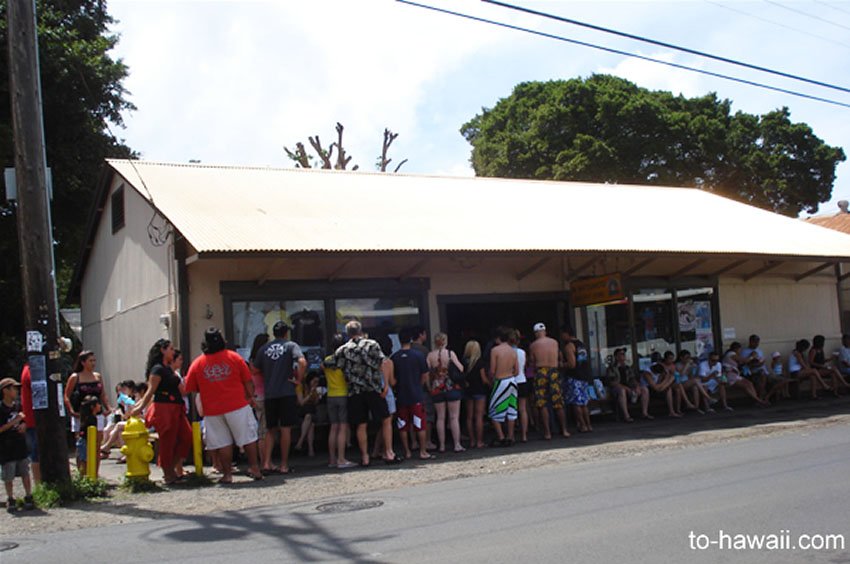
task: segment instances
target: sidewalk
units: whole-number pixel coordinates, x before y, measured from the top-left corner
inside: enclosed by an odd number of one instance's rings
[[[438,459],[430,461],[407,460],[401,466],[432,465],[452,461],[487,459],[507,455],[604,444],[609,442],[638,441],[676,437],[714,430],[744,428],[756,425],[783,423],[805,419],[827,418],[839,414],[850,414],[850,396],[815,400],[790,400],[767,408],[749,407],[742,401],[734,412],[719,411],[713,414],[700,415],[695,412],[687,412],[682,419],[659,416],[650,421],[637,419],[632,423],[617,422],[610,416],[593,416],[594,431],[590,433],[578,433],[573,425],[571,429],[572,436],[568,439],[561,438],[556,432],[552,441],[545,441],[533,428],[529,433],[529,442],[525,444],[518,443],[512,447],[500,448],[468,449],[462,453],[435,453]],[[327,446],[316,441],[316,457],[310,458],[294,451],[290,456],[290,463],[294,470],[292,478],[325,474],[336,475],[342,471],[327,468]],[[109,459],[101,460],[100,477],[115,485],[123,482],[127,465],[116,463],[120,455],[119,449],[112,449]],[[151,480],[162,480],[161,469],[151,463]],[[360,460],[355,446],[348,450],[348,460]],[[234,480],[248,482],[248,478],[234,474]],[[195,466],[187,465],[184,471],[193,472]],[[396,436],[396,452],[402,451]],[[272,475],[267,481],[283,480]],[[379,460],[372,467],[384,467]],[[204,470],[209,476],[212,469],[208,466]],[[369,469],[354,469],[349,471],[363,472]],[[447,429],[447,443],[451,434]],[[491,438],[485,432],[485,440]],[[71,459],[72,469],[76,465]],[[245,464],[239,464],[244,471]]]
[[[527,444],[506,448],[492,448],[440,455],[433,461],[408,460],[398,466],[387,466],[378,462],[367,469],[357,468],[343,471],[327,469],[324,455],[311,458],[296,455],[291,460],[296,472],[289,476],[270,476],[258,483],[241,474],[234,475],[234,485],[196,488],[180,485],[171,486],[156,493],[135,494],[113,486],[108,499],[76,504],[66,507],[0,515],[0,526],[5,534],[14,535],[115,525],[165,518],[174,518],[200,523],[210,515],[221,515],[244,509],[282,505],[313,508],[324,503],[369,499],[370,492],[405,489],[413,485],[512,473],[549,465],[596,464],[603,469],[627,457],[648,456],[672,449],[718,447],[721,454],[724,444],[734,441],[763,440],[782,434],[802,435],[816,428],[838,426],[850,430],[850,396],[837,399],[795,402],[763,409],[739,407],[737,411],[705,415],[689,414],[683,419],[662,418],[628,424],[607,420],[594,420],[595,432],[549,441],[534,439]],[[110,459],[102,462],[102,476],[116,486],[123,480],[125,465],[115,463],[119,453],[115,449]],[[161,480],[161,471],[152,465],[151,478]],[[574,486],[565,482],[565,489]]]

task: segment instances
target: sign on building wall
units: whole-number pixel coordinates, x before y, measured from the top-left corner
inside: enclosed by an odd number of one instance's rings
[[[620,273],[614,273],[601,276],[580,279],[573,281],[570,285],[571,299],[573,306],[585,306],[620,300],[624,298],[625,294]]]

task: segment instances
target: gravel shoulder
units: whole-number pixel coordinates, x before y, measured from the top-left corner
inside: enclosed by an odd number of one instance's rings
[[[843,405],[830,409],[834,414],[822,413],[797,419],[779,418],[763,422],[747,421],[752,415],[741,415],[723,428],[699,428],[706,425],[676,428],[677,434],[670,434],[670,427],[654,422],[647,422],[646,433],[660,436],[636,437],[627,430],[636,428],[615,423],[593,435],[594,439],[556,439],[551,442],[536,441],[511,449],[487,449],[456,455],[448,454],[433,462],[406,461],[400,466],[385,467],[379,460],[369,468],[346,471],[307,469],[283,480],[275,475],[261,482],[252,482],[246,477],[237,475],[235,485],[197,488],[180,487],[156,493],[134,494],[116,488],[109,499],[48,510],[0,515],[0,529],[5,537],[105,526],[162,518],[190,518],[200,515],[272,505],[320,502],[379,490],[398,489],[408,486],[496,473],[508,473],[555,464],[572,464],[650,454],[671,449],[690,448],[850,424],[849,402],[839,401]]]

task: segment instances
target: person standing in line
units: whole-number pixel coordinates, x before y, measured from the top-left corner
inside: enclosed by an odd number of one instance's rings
[[[184,410],[188,419],[190,412],[190,408],[189,397],[185,389],[185,379],[182,373],[184,360],[183,355],[181,350],[175,349],[173,359],[171,363],[171,367],[175,374],[180,379],[180,392],[183,397]],[[184,474],[183,464],[185,460],[181,459],[177,459],[175,467],[175,471],[176,475],[181,476]],[[106,453],[105,459],[108,457],[108,453]]]
[[[186,458],[192,446],[192,432],[185,411],[182,393],[180,391],[181,383],[171,367],[175,351],[170,340],[158,339],[149,351],[146,369],[148,386],[144,396],[135,404],[130,413],[138,417],[148,405],[153,404],[145,414],[146,426],[155,428],[159,436],[159,455],[158,462],[163,472],[165,484],[172,484],[183,478],[176,471],[177,462]]]
[[[525,372],[527,355],[525,350],[520,346],[521,336],[520,332],[516,329],[512,329],[509,343],[518,356],[518,372],[515,376],[518,395],[517,399],[518,411],[518,419],[520,426],[520,440],[523,444],[527,442],[529,420],[528,407],[528,399],[531,394],[532,384],[527,380]]]
[[[586,388],[586,383],[589,379],[589,367],[587,350],[583,343],[574,336],[573,328],[564,325],[561,332],[564,343],[563,348],[564,380],[568,403],[573,406],[579,432],[593,432],[588,408],[589,398]]]
[[[371,415],[372,420],[379,423],[384,443],[384,460],[386,464],[400,464],[403,459],[394,453],[392,447],[392,423],[386,400],[387,393],[390,382],[384,378],[383,367],[385,359],[379,343],[364,336],[360,322],[353,320],[347,323],[345,329],[349,340],[335,351],[334,357],[335,363],[342,371],[347,382],[349,391],[348,408],[350,424],[356,431],[356,436],[361,455],[361,466],[367,466],[371,464],[368,447],[367,424]]]
[[[489,408],[489,416],[493,424],[497,437],[491,446],[513,446],[515,442],[515,425],[517,417],[517,387],[514,375],[519,371],[517,354],[509,344],[510,334],[510,328],[500,327],[496,339],[496,345],[490,350],[490,373],[493,379],[493,386],[490,397]],[[502,425],[507,422],[507,433],[503,432]]]
[[[425,410],[422,402],[424,397],[423,386],[428,380],[430,374],[425,357],[418,351],[411,349],[411,334],[409,329],[402,329],[399,334],[401,349],[392,354],[390,358],[396,380],[398,409],[397,413],[399,432],[406,459],[412,457],[409,433],[414,433],[418,434],[419,455],[420,459],[427,460],[435,457],[427,452],[427,441],[424,428]]]
[[[81,426],[79,409],[82,397],[93,396],[99,398],[101,405],[100,413],[96,418],[97,437],[98,445],[103,444],[103,432],[106,426],[106,414],[112,412],[101,374],[94,371],[96,364],[96,358],[94,352],[85,349],[79,353],[72,372],[65,386],[64,397],[66,408],[71,416],[71,432],[76,434],[83,430]],[[96,465],[99,473],[100,461],[99,456]]]
[[[344,344],[344,337],[340,334],[334,334],[332,341],[332,353],[326,356],[323,362],[323,371],[327,382],[328,392],[327,402],[328,416],[330,426],[328,439],[329,461],[329,468],[349,469],[357,464],[347,460],[345,454],[349,431],[347,403],[348,399],[348,388],[342,370],[336,365],[333,352]]]
[[[41,483],[41,478],[38,451],[38,443],[32,399],[31,374],[28,364],[24,364],[20,378],[21,384],[21,389],[20,393],[22,410],[25,416],[26,430],[26,438],[33,480],[37,484]]]
[[[447,348],[447,334],[438,332],[434,337],[435,349],[428,354],[427,363],[430,371],[431,397],[437,414],[437,432],[439,444],[439,452],[445,452],[446,440],[446,421],[448,413],[448,422],[454,442],[454,452],[461,452],[465,450],[461,444],[460,421],[460,401],[462,397],[462,388],[450,379],[449,363],[462,372],[464,367],[457,358],[454,352]]]
[[[307,453],[310,458],[315,457],[315,450],[314,446],[315,438],[315,420],[317,412],[317,406],[323,395],[322,390],[319,386],[319,373],[309,373],[302,382],[296,386],[296,396],[299,409],[299,415],[302,419],[300,434],[293,449],[299,452],[303,452],[305,442]]]
[[[466,376],[466,387],[464,391],[467,433],[470,438],[470,448],[483,448],[485,445],[483,440],[484,416],[486,409],[487,391],[490,383],[487,376],[479,341],[471,340],[465,344],[463,358],[464,372]]]
[[[0,447],[0,471],[7,496],[7,511],[14,514],[17,510],[17,503],[14,497],[13,484],[15,476],[21,478],[25,492],[24,509],[34,509],[34,503],[32,497],[29,464],[25,434],[26,430],[26,416],[22,411],[18,402],[20,384],[11,378],[5,378],[0,381]]]
[[[256,365],[263,377],[264,387],[264,407],[268,434],[265,447],[263,474],[286,474],[290,473],[289,454],[291,442],[291,429],[298,424],[298,410],[295,386],[302,381],[307,369],[307,363],[299,345],[289,339],[290,328],[284,321],[279,321],[274,324],[272,331],[274,339],[261,347],[257,354]],[[280,440],[281,462],[279,467],[273,467],[271,463],[275,431],[279,434]]]
[[[559,347],[558,342],[547,335],[547,329],[544,323],[538,322],[533,327],[535,338],[529,348],[531,364],[535,372],[534,386],[535,404],[543,430],[544,440],[550,440],[552,436],[550,426],[549,406],[554,410],[561,428],[562,436],[566,438],[570,437],[567,426],[563,395],[560,374],[558,369]]]
[[[257,422],[252,409],[254,390],[247,364],[236,352],[227,349],[224,338],[218,329],[210,327],[205,332],[201,355],[193,361],[186,376],[185,387],[187,391],[199,393],[205,410],[204,423],[206,430],[206,450],[216,451],[219,461],[231,461],[233,454],[232,447],[234,443],[245,451],[248,457],[249,465],[248,475],[255,480],[263,479],[258,463],[257,434]],[[232,464],[223,464],[223,475],[219,480],[220,484],[232,484]]]
[[[254,338],[247,362],[248,367],[254,388],[253,409],[258,423],[257,427],[258,438],[257,447],[259,454],[261,468],[268,468],[271,464],[266,458],[267,449],[266,446],[266,439],[267,429],[264,404],[265,392],[262,373],[256,365],[258,353],[261,347],[268,343],[270,339],[267,333],[259,333]]]
[[[429,383],[426,382],[423,386],[425,394],[423,397],[423,405],[425,410],[426,416],[424,423],[424,428],[427,440],[426,449],[432,450],[437,448],[432,439],[432,430],[436,423],[436,410],[430,394]],[[421,353],[426,359],[430,351],[426,345],[428,338],[427,330],[421,326],[416,326],[411,329],[413,337],[411,348]],[[414,439],[414,449],[416,447]]]

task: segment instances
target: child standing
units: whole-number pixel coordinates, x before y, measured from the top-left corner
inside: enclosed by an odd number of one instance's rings
[[[80,428],[76,445],[76,454],[78,470],[81,474],[85,474],[86,470],[87,456],[87,431],[89,426],[97,428],[97,419],[101,412],[101,405],[100,400],[97,396],[87,395],[82,400],[80,406]]]
[[[25,492],[24,509],[33,509],[34,505],[31,493],[30,468],[25,436],[26,428],[25,417],[18,402],[20,384],[11,378],[5,378],[0,381],[0,393],[2,393],[2,402],[0,402],[0,467],[2,467],[2,479],[5,485],[7,497],[7,512],[12,513],[17,512],[17,506],[13,491],[13,482],[15,477],[21,477]]]

